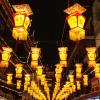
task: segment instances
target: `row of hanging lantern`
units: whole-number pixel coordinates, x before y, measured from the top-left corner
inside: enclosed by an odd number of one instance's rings
[[[62,77],[63,65],[61,64],[56,64],[55,72],[55,76],[56,80],[53,94],[52,100],[54,100],[57,94],[60,89],[60,81]]]
[[[40,66],[38,66],[36,67],[37,79],[41,81],[41,86],[42,84],[44,86],[44,90],[46,93],[48,100],[50,100],[50,97],[49,88],[47,84],[46,77],[45,79],[45,74],[43,74],[43,69],[42,68],[44,67]]]
[[[69,36],[70,40],[74,41],[78,41],[84,39],[85,37],[85,30],[83,29],[84,27],[85,21],[85,17],[81,14],[83,13],[87,10],[86,9],[77,3],[73,5],[74,6],[69,7],[63,11],[68,14],[70,15],[65,19],[67,20],[70,27],[69,34]]]
[[[13,15],[14,21],[14,26],[12,31],[12,35],[15,40],[27,40],[28,34],[29,36],[28,29],[28,28],[30,24],[30,20],[29,15],[33,14],[31,9],[28,4],[24,4],[20,5],[13,5],[12,7],[14,8],[15,12]],[[31,14],[30,12],[31,10]]]

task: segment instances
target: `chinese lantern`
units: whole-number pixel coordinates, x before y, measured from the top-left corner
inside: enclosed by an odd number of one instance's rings
[[[41,79],[42,73],[43,71],[42,66],[37,66],[36,72],[37,74],[37,78],[40,79]]]
[[[87,10],[86,9],[77,3],[72,6],[66,9],[65,10],[64,12],[70,15],[66,18],[71,29],[69,32],[69,36],[71,40],[75,41],[80,40],[85,38],[85,30],[83,29],[84,27],[85,21],[85,17],[81,14],[83,13]]]
[[[95,77],[100,78],[100,64],[98,62],[94,68],[95,76]]]
[[[76,92],[76,87],[73,83],[72,87],[72,91],[75,92]]]
[[[14,74],[8,73],[7,76],[7,84],[12,84],[12,75]]]
[[[17,89],[20,89],[21,87],[21,80],[17,80]]]
[[[88,86],[88,75],[83,75],[83,84],[84,86]]]
[[[1,64],[1,67],[8,67],[10,58],[11,56],[12,48],[6,47],[2,47],[3,51],[2,52],[2,60],[0,64]]]
[[[75,64],[76,68],[76,78],[81,78],[82,74],[81,76],[82,67],[82,64]]]
[[[88,58],[89,62],[88,60],[88,66],[91,67],[95,66],[96,62],[95,59],[96,61],[96,52],[95,54],[96,50],[96,47],[88,47],[90,48],[86,48]]]
[[[26,16],[28,15],[22,12],[18,12],[14,14],[13,14],[15,26],[14,26],[12,34],[13,38],[17,40],[27,40],[28,33],[27,29],[30,23],[30,20],[28,16]]]
[[[31,74],[25,74],[25,82],[28,86],[30,83],[30,78],[31,80],[30,75]]]
[[[40,48],[35,47],[31,47],[31,53],[32,51],[31,57],[32,61],[37,61],[39,59],[40,53]]]
[[[16,64],[15,66],[17,67],[15,68],[16,74],[16,78],[21,78],[22,77],[22,73],[23,67],[22,66],[24,65],[20,64]]]
[[[67,47],[60,47],[58,48],[60,60],[62,61],[66,61],[67,59]]]
[[[28,86],[26,85],[28,84],[24,83],[24,91],[27,91]]]
[[[81,86],[80,81],[76,81],[77,89],[77,90],[81,90]]]
[[[69,75],[69,80],[71,85],[75,84],[74,83],[74,75]]]

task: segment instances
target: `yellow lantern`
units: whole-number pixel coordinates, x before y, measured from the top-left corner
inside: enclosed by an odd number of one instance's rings
[[[95,61],[96,59],[96,52],[95,54],[96,50],[96,47],[90,47],[86,48],[88,59],[89,59],[88,64],[89,67],[94,67],[96,63]]]
[[[85,17],[81,14],[83,13],[87,10],[86,9],[77,3],[72,6],[66,9],[65,10],[64,12],[70,15],[66,18],[71,29],[69,32],[69,35],[70,39],[74,41],[84,39],[85,37],[85,30],[83,29],[85,22]]]
[[[81,78],[82,74],[81,76],[82,67],[82,64],[75,64],[76,68],[76,78]]]
[[[31,66],[32,68],[36,68],[37,65],[38,67],[38,61],[31,61]]]
[[[21,78],[22,77],[22,73],[23,67],[22,66],[24,65],[20,64],[16,64],[15,66],[17,67],[15,68],[16,74],[16,78]]]
[[[43,71],[42,66],[37,66],[36,72],[38,77],[39,75],[41,77]]]
[[[95,73],[95,77],[100,78],[100,63],[97,63],[95,67],[94,68]]]
[[[80,81],[76,81],[77,89],[77,90],[81,90],[81,88]]]
[[[77,28],[74,28],[70,30],[69,31],[69,36],[70,40],[74,41],[78,41],[84,39],[85,39],[85,30],[79,27],[75,27]]]
[[[12,75],[14,74],[8,73],[7,76],[7,84],[12,84]]]
[[[76,87],[73,83],[72,87],[72,91],[75,92],[76,92]]]
[[[60,61],[60,65],[65,66],[63,67],[67,67],[67,61]]]
[[[91,61],[95,61],[96,59],[96,52],[95,54],[96,50],[96,47],[88,47],[90,48],[86,48],[87,53],[89,61],[90,60]]]
[[[35,47],[31,47],[31,50],[32,54],[31,55],[32,61],[37,61],[39,59],[40,53],[40,48]]]
[[[17,89],[20,89],[21,87],[21,80],[17,80]]]
[[[45,77],[44,73],[43,75],[42,73],[41,80],[41,85],[44,85],[46,80]]]
[[[2,61],[9,61],[11,56],[12,48],[7,47],[3,47],[2,57]]]
[[[73,85],[74,81],[74,75],[69,75],[70,84],[71,82]]]
[[[57,74],[61,74],[63,69],[61,64],[56,64],[56,68],[55,71]]]
[[[24,91],[27,91],[28,86],[26,85],[28,84],[24,83]]]
[[[60,47],[58,48],[60,60],[62,61],[66,61],[67,59],[67,47]]]
[[[30,78],[31,80],[30,75],[30,74],[25,74],[25,82],[30,82]]]
[[[28,15],[23,12],[16,12],[18,13],[13,14],[15,26],[13,29],[12,36],[15,38],[13,39],[20,40],[27,40],[27,38],[28,34],[27,29],[30,23],[30,20],[28,16],[26,16]]]
[[[88,86],[88,75],[83,75],[83,82],[84,86]]]

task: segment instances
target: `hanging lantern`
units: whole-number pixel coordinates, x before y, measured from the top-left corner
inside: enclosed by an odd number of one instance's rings
[[[22,66],[24,65],[20,64],[16,64],[15,66],[17,67],[15,68],[16,74],[16,78],[21,78],[22,77],[22,73],[23,67]]]
[[[26,85],[28,84],[24,83],[24,91],[27,91],[28,86]]]
[[[95,77],[100,78],[100,63],[97,63],[95,67],[94,68],[95,73]]]
[[[27,38],[28,34],[27,29],[30,23],[30,20],[28,16],[26,16],[28,15],[22,12],[18,12],[14,14],[13,14],[15,26],[13,29],[12,36],[15,38],[13,39],[20,40],[27,40]]]
[[[37,74],[37,78],[40,79],[41,79],[42,73],[43,71],[42,66],[37,66],[36,72]]]
[[[20,89],[21,87],[21,80],[17,80],[17,89]]]
[[[67,47],[60,47],[58,48],[60,60],[62,61],[66,61],[67,59]]]
[[[66,9],[65,10],[64,12],[70,15],[66,18],[71,29],[69,32],[70,39],[74,41],[84,39],[85,37],[85,30],[83,29],[84,27],[85,21],[85,17],[81,14],[83,13],[87,10],[86,9],[77,3],[72,6]]]
[[[76,87],[73,83],[72,87],[72,91],[75,92],[76,92]]]
[[[25,82],[28,86],[30,83],[30,79],[31,81],[30,74],[25,74]]]
[[[2,52],[2,61],[0,62],[0,66],[3,67],[8,67],[10,58],[11,56],[12,48],[6,47],[2,47],[3,51]]]
[[[31,47],[31,50],[32,54],[31,55],[32,61],[37,61],[39,59],[40,53],[40,48],[35,47]]]
[[[82,74],[81,76],[82,67],[82,64],[75,64],[76,68],[76,78],[81,78]]]
[[[32,68],[36,68],[37,65],[38,67],[38,61],[31,61],[31,66]]]
[[[70,84],[73,85],[74,83],[74,75],[69,75]]]
[[[14,74],[8,73],[7,76],[7,84],[12,84],[12,75]]]
[[[77,90],[81,90],[81,88],[80,81],[76,81],[77,89]]]
[[[9,61],[11,56],[12,49],[8,47],[3,47],[2,57],[2,61]]]
[[[96,57],[96,52],[95,54],[96,50],[96,47],[88,47],[90,48],[86,48],[88,58],[89,62],[88,61],[88,66],[91,67],[95,66],[96,62],[95,63]]]
[[[88,75],[83,75],[83,84],[84,86],[88,86]]]

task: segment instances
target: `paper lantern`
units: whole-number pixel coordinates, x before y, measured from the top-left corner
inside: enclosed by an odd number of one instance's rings
[[[22,73],[23,67],[22,66],[24,65],[20,64],[17,64],[15,65],[16,69],[15,67],[16,74],[16,78],[21,78],[22,77]]]
[[[25,74],[25,82],[28,86],[30,84],[30,80],[31,80],[30,74]]]
[[[37,61],[39,59],[40,53],[40,48],[35,47],[31,47],[31,53],[32,51],[31,57],[32,61]]]
[[[14,74],[8,73],[7,76],[7,84],[12,84],[12,75]]]
[[[83,75],[83,84],[84,86],[88,86],[88,75]]]
[[[81,86],[80,81],[76,81],[77,89],[77,90],[81,90]]]
[[[17,89],[20,89],[21,87],[21,80],[17,80]]]
[[[66,61],[67,59],[67,47],[60,47],[58,48],[60,60],[62,61]]]
[[[81,75],[82,68],[82,64],[75,64],[76,68],[76,78],[81,78],[82,74]]]
[[[43,71],[42,66],[37,66],[36,72],[37,74],[37,76],[41,76]]]
[[[9,61],[11,56],[12,48],[6,47],[1,47],[3,48],[2,57],[2,61]]]
[[[27,38],[28,34],[27,29],[30,23],[30,20],[28,16],[26,16],[28,15],[22,12],[18,12],[14,14],[13,13],[14,21],[15,25],[13,29],[12,36],[15,38],[13,39],[20,40],[27,40]]]
[[[95,63],[96,57],[96,47],[90,47],[86,48],[86,49],[89,62],[88,60],[88,66],[91,67],[95,66],[96,62]]]
[[[69,77],[70,83],[74,83],[74,75],[69,75]]]
[[[95,67],[94,66],[95,77],[100,78],[100,63],[97,63]]]
[[[74,41],[78,41],[84,39],[85,39],[85,30],[79,27],[75,27],[77,28],[74,28],[70,30],[69,31],[69,36],[70,40]]]
[[[85,38],[85,30],[83,29],[85,22],[85,17],[81,14],[86,11],[86,9],[77,3],[72,6],[66,9],[65,10],[64,12],[70,15],[66,18],[71,29],[69,32],[69,36],[71,40],[75,41],[80,40]]]

